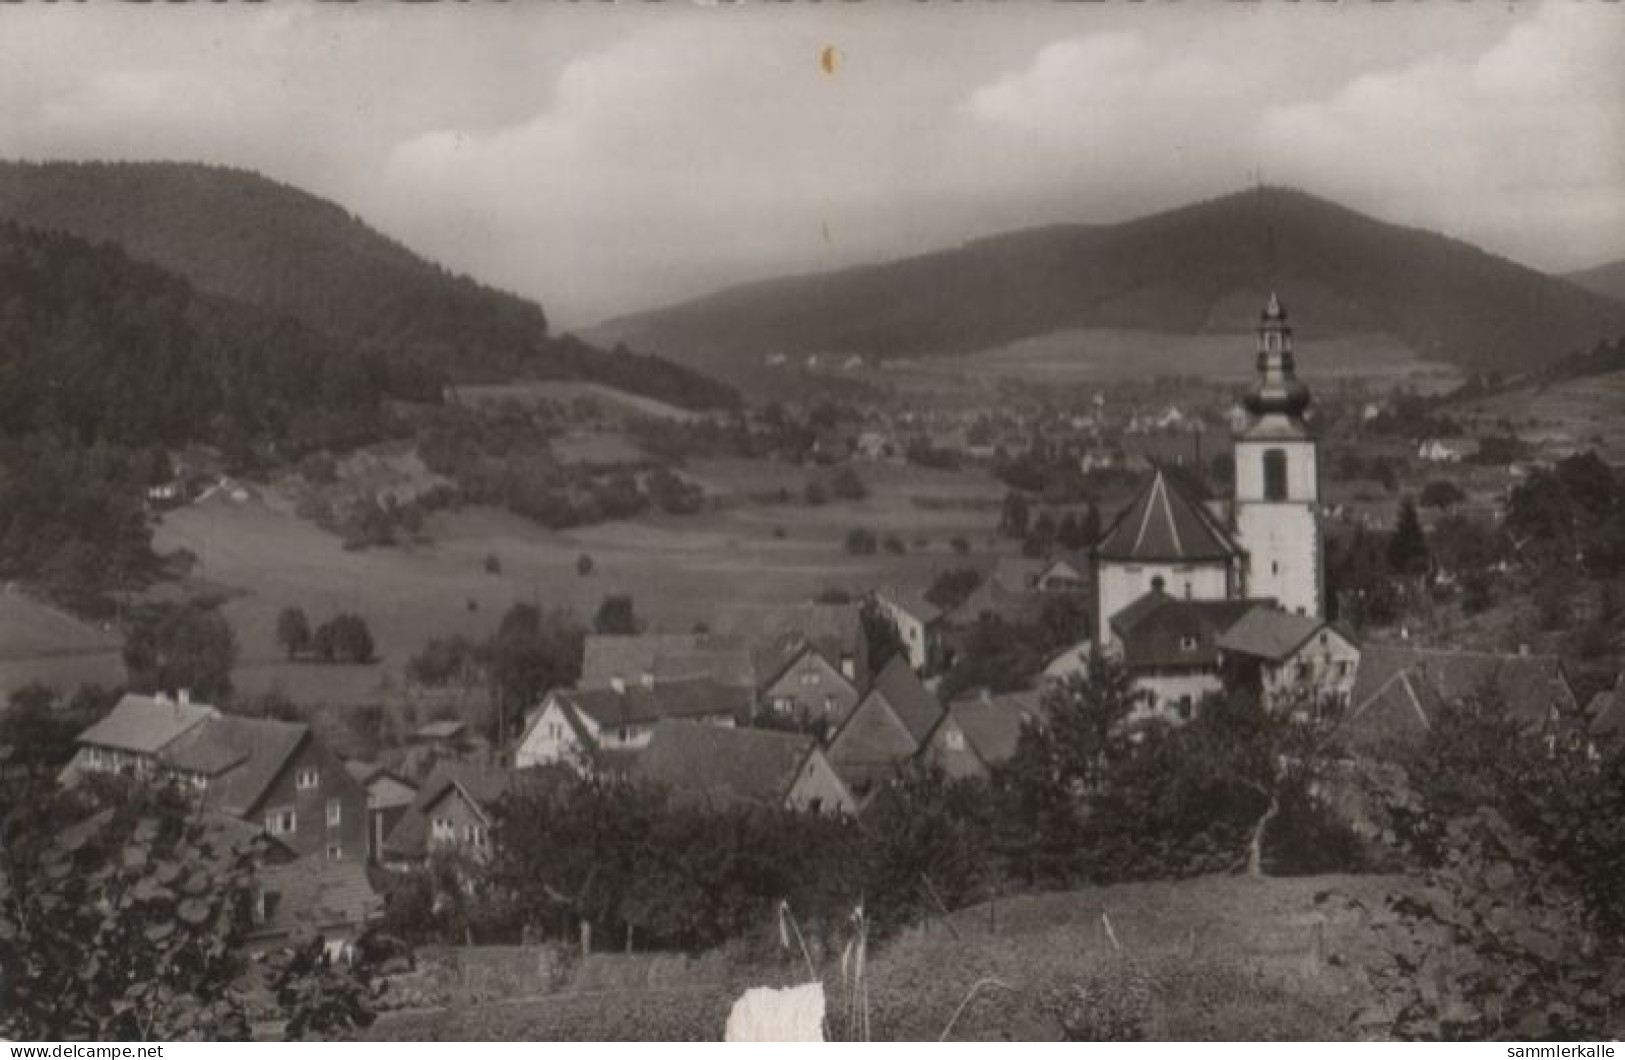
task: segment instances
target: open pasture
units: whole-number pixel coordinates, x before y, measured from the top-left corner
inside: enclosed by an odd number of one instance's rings
[[[110,688],[124,679],[120,639],[115,632],[84,621],[26,595],[10,584],[0,587],[0,704],[16,690],[36,681],[66,692],[88,682]]]
[[[1526,387],[1452,406],[1448,412],[1470,423],[1477,434],[1498,434],[1504,431],[1503,421],[1509,421],[1518,437],[1534,446],[1544,456],[1551,458],[1594,449],[1610,463],[1625,463],[1625,371],[1568,380],[1545,388]]]
[[[337,538],[300,519],[276,495],[239,502],[221,496],[168,513],[155,536],[159,550],[188,549],[200,559],[195,576],[233,591],[223,610],[236,630],[242,655],[234,679],[239,689],[252,694],[277,689],[301,702],[353,702],[368,699],[384,684],[399,681],[405,662],[430,636],[485,636],[516,601],[567,609],[587,623],[605,595],[631,594],[639,615],[656,630],[683,631],[701,622],[747,628],[752,615],[806,600],[831,587],[854,592],[906,578],[923,584],[938,569],[971,561],[987,547],[998,512],[983,507],[920,507],[913,498],[998,498],[996,485],[967,476],[879,467],[863,470],[871,495],[862,501],[821,504],[755,505],[723,491],[721,507],[689,517],[658,516],[555,532],[505,512],[481,508],[436,513],[425,522],[423,543],[348,552]],[[330,666],[283,659],[274,639],[275,618],[287,606],[303,606],[313,625],[341,611],[359,612],[371,626],[381,661],[374,666]],[[857,525],[901,539],[907,554],[850,555],[842,547],[847,531]],[[742,480],[743,468],[702,464],[689,472],[707,483]],[[775,474],[798,495],[807,472],[792,468]],[[959,557],[948,542],[964,536],[974,555]],[[592,557],[592,572],[583,576],[576,567],[582,554]],[[487,573],[486,557],[495,556],[501,571]]]
[[[593,401],[605,415],[621,417],[644,416],[688,420],[698,418],[700,414],[656,399],[623,391],[597,383],[555,380],[551,381],[522,381],[486,384],[463,384],[447,389],[448,401],[472,405],[489,404],[511,401],[529,405],[544,402],[567,405],[578,400]]]

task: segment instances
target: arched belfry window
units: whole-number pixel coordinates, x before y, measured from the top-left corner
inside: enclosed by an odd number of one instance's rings
[[[1263,453],[1263,466],[1264,500],[1269,501],[1283,501],[1287,499],[1288,490],[1287,483],[1287,457],[1285,451],[1280,449],[1270,449]]]

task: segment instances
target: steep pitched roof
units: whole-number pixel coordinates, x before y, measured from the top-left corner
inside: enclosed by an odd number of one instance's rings
[[[1014,754],[1024,724],[1041,722],[1043,717],[1041,695],[1033,690],[994,695],[984,691],[955,701],[949,705],[947,714],[963,733],[968,744],[984,764],[991,767],[1009,760]]]
[[[232,814],[248,814],[255,809],[304,740],[311,735],[306,724],[220,714],[188,730],[165,747],[157,758],[169,768],[209,778],[204,793],[204,804]]]
[[[1372,643],[1363,646],[1347,716],[1341,727],[1346,742],[1369,747],[1412,738],[1429,728],[1441,704],[1460,701],[1487,691],[1498,695],[1509,712],[1533,727],[1546,723],[1553,707],[1574,708],[1573,691],[1556,656],[1537,654],[1509,654],[1421,647],[1408,644]]]
[[[893,657],[873,683],[869,695],[881,695],[917,745],[923,743],[942,717],[943,709],[936,697],[929,691],[901,654]]]
[[[1317,633],[1329,625],[1325,620],[1285,611],[1275,606],[1259,606],[1248,611],[1218,638],[1218,646],[1221,650],[1278,662],[1291,656]]]
[[[1123,660],[1128,669],[1211,667],[1218,665],[1218,639],[1250,610],[1265,605],[1258,601],[1240,600],[1193,600],[1171,597],[1159,591],[1152,591],[1137,599],[1112,618],[1111,625],[1123,647]]]
[[[816,740],[811,736],[760,729],[730,728],[690,721],[664,721],[656,726],[650,741],[635,760],[631,770],[635,777],[665,787],[674,798],[702,801],[711,805],[750,804],[776,808],[783,806],[808,755],[816,750]]]
[[[505,796],[530,779],[518,771],[461,760],[441,760],[434,768],[417,793],[416,797],[386,837],[384,847],[388,854],[404,857],[422,856],[426,851],[429,815],[435,805],[450,793],[457,792],[482,814],[487,814]],[[525,770],[523,774],[531,774],[539,780],[544,770]]]
[[[731,625],[735,633],[749,640],[757,682],[763,687],[771,683],[810,646],[838,669],[845,658],[851,659],[860,681],[866,678],[866,643],[858,604],[830,604],[811,602],[782,608],[742,610],[725,617],[724,625]]]
[[[1116,560],[1181,562],[1230,559],[1241,551],[1217,517],[1207,508],[1201,487],[1193,478],[1165,465],[1157,465],[1149,482],[1104,534],[1096,551],[1103,558]]]
[[[219,714],[215,707],[200,703],[184,703],[177,700],[125,693],[109,714],[80,734],[77,743],[121,750],[139,754],[153,754],[193,727]]]
[[[655,681],[651,686],[640,682],[627,682],[619,689],[609,686],[557,690],[558,697],[604,728],[651,723],[667,718],[696,718],[726,714],[741,722],[748,722],[752,706],[753,690],[747,687],[720,684],[707,677]]]
[[[302,929],[328,935],[336,930],[352,932],[383,912],[383,898],[373,889],[363,860],[332,860],[312,855],[281,864],[266,865],[258,872],[258,884],[263,893],[275,896],[265,922],[254,927],[249,937],[282,936]]]

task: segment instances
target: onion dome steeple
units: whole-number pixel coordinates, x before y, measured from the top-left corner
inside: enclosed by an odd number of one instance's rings
[[[1287,312],[1274,292],[1262,313],[1258,329],[1257,378],[1253,387],[1243,400],[1243,407],[1254,417],[1283,416],[1292,421],[1300,420],[1310,403],[1310,395],[1306,386],[1296,378],[1291,327],[1287,320]]]

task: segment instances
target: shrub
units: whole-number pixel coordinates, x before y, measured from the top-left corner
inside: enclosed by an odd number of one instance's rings
[[[848,553],[855,555],[872,555],[876,553],[878,548],[878,541],[876,535],[871,531],[865,528],[853,528],[847,534],[845,540],[845,548]]]
[[[502,565],[499,557],[494,553],[490,553],[485,557],[484,564],[484,570],[489,574],[495,575],[501,573],[502,569]]]
[[[578,558],[576,566],[578,575],[584,577],[592,574],[595,566],[593,559],[590,555],[583,553]]]

